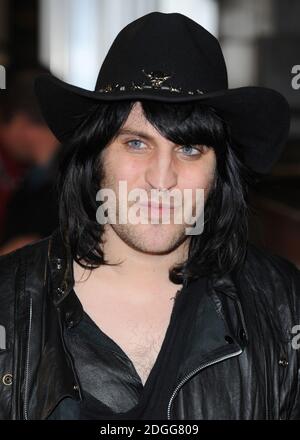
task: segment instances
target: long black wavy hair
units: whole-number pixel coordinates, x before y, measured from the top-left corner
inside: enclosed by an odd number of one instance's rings
[[[230,272],[242,263],[246,253],[248,238],[248,188],[256,182],[259,175],[251,170],[244,164],[243,151],[231,141],[230,128],[214,108],[195,102],[170,104],[148,100],[140,100],[146,118],[164,137],[179,145],[192,144],[204,144],[214,148],[217,162],[215,186],[211,190],[206,201],[204,213],[204,229],[201,234],[190,236],[188,259],[180,265],[170,268],[169,279],[176,284],[196,279],[200,276],[221,275]],[[93,269],[104,264],[114,264],[107,261],[101,249],[104,226],[98,223],[96,219],[97,203],[96,194],[99,190],[103,172],[101,153],[126,120],[136,100],[97,103],[75,131],[67,144],[63,145],[56,187],[58,197],[60,229],[73,258],[82,268]]]

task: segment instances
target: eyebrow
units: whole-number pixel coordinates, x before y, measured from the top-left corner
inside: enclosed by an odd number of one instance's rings
[[[123,128],[119,130],[117,134],[118,136],[124,134],[128,134],[138,136],[148,140],[150,140],[154,138],[150,135],[144,132],[140,131]]]

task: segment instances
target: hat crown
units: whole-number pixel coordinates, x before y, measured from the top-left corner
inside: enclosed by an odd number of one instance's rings
[[[102,64],[96,83],[95,90],[106,88],[114,85],[129,87],[133,85],[148,85],[155,90],[162,86],[173,87],[185,90],[193,90],[200,89],[203,93],[212,92],[228,88],[228,81],[226,65],[219,42],[213,35],[200,25],[191,19],[180,13],[173,13],[151,12],[130,23],[121,30],[113,42]]]

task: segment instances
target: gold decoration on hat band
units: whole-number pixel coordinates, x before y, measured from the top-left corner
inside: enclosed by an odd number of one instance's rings
[[[142,71],[144,74],[150,81],[153,88],[160,88],[162,83],[168,79],[172,76],[159,71],[157,71],[146,73],[143,68]]]
[[[192,90],[185,91],[180,87],[161,85],[168,79],[172,76],[160,71],[154,71],[147,73],[142,68],[142,71],[149,80],[150,84],[141,83],[143,84],[137,84],[132,81],[131,85],[126,85],[128,86],[117,84],[108,84],[101,88],[96,91],[100,92],[109,93],[115,91],[131,91],[151,89],[154,90],[164,90],[177,93],[188,94],[194,95],[197,94],[204,94],[203,90],[196,89],[196,91],[190,91]]]

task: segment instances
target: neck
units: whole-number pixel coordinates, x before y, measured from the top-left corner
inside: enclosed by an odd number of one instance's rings
[[[189,240],[187,239],[171,252],[163,255],[157,254],[148,254],[135,249],[126,244],[114,231],[108,224],[104,236],[103,250],[105,258],[110,263],[121,263],[117,266],[106,266],[110,272],[127,280],[134,280],[135,284],[140,279],[143,285],[159,283],[169,284],[169,269],[174,265],[180,264],[186,260],[188,255],[188,248]]]

